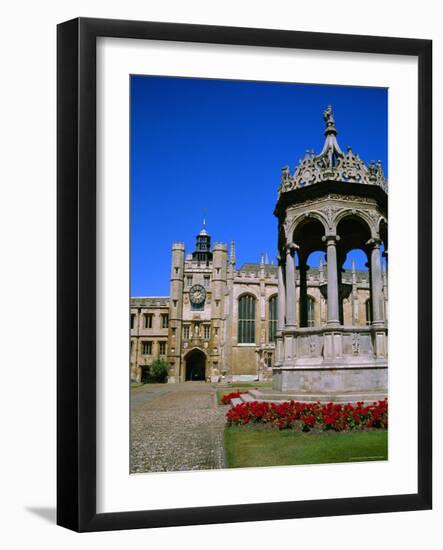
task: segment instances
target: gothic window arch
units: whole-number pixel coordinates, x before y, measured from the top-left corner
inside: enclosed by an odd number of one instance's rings
[[[268,306],[269,310],[268,321],[268,342],[275,342],[276,334],[277,330],[278,314],[278,300],[277,295],[273,295],[269,300]]]
[[[238,343],[255,343],[255,322],[256,298],[250,294],[244,294],[238,298]]]

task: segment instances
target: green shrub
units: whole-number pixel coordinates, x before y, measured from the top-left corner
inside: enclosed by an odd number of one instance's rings
[[[156,359],[149,366],[145,371],[143,379],[143,383],[164,383],[167,381],[168,371],[166,362],[162,359]]]

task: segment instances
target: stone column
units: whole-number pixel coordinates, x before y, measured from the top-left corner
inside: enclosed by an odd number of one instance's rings
[[[380,240],[376,239],[371,239],[368,243],[371,248],[371,259],[370,263],[371,273],[371,285],[372,317],[372,324],[377,325],[384,324],[382,303],[383,299],[383,284],[381,270]]]
[[[338,282],[337,255],[336,244],[339,239],[339,235],[329,235],[322,238],[326,242],[327,248],[327,325],[339,326],[339,305]]]
[[[295,277],[294,252],[296,248],[295,244],[291,244],[286,247],[286,322],[286,327],[296,327],[296,300]]]
[[[357,283],[356,273],[355,266],[355,262],[352,258],[352,290],[351,297],[352,325],[358,325],[359,317],[359,311]]]
[[[283,261],[279,256],[278,261],[278,323],[277,328],[278,332],[282,332],[285,326],[285,291],[283,267]]]
[[[300,309],[300,316],[299,327],[308,327],[307,310],[307,273],[308,267],[306,263],[306,259],[304,255],[300,257],[299,267],[300,281],[300,297],[299,301]]]
[[[382,272],[383,288],[384,308],[383,313],[384,313],[383,317],[385,322],[388,322],[388,287],[387,280],[386,265],[382,263]]]
[[[341,325],[344,325],[344,305],[343,303],[344,297],[342,294],[342,284],[343,266],[345,259],[341,253],[339,253],[337,259],[337,275],[338,297],[338,301],[339,321]]]

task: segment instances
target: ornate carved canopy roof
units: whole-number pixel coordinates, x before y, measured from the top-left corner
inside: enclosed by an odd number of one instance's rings
[[[380,160],[376,163],[373,159],[366,165],[363,160],[348,147],[346,154],[340,148],[336,138],[337,133],[331,104],[324,111],[323,116],[326,123],[325,136],[325,141],[322,151],[317,155],[312,151],[307,150],[304,157],[296,167],[292,176],[288,165],[283,167],[279,195],[295,189],[301,188],[325,181],[334,181],[348,183],[355,183],[380,186],[387,194],[388,187]]]

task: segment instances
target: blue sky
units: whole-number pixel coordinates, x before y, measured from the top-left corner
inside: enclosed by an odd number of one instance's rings
[[[131,125],[131,296],[169,295],[171,243],[184,240],[187,252],[192,252],[205,212],[207,228],[214,242],[236,242],[237,266],[245,262],[259,262],[261,253],[267,253],[270,261],[276,256],[277,219],[273,216],[282,165],[289,165],[292,171],[307,148],[320,152],[324,139],[323,109],[329,104],[333,105],[339,144],[343,150],[349,145],[367,162],[380,159],[387,175],[387,89],[279,83],[142,76],[132,76],[130,81]],[[363,255],[355,254],[357,267],[363,267]],[[318,265],[317,256],[312,263]]]

